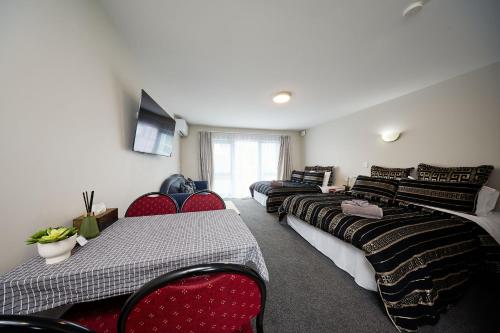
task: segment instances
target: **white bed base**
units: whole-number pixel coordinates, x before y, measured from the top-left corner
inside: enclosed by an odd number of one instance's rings
[[[266,207],[266,204],[268,196],[266,196],[266,195],[256,191],[254,191],[254,199],[260,204],[265,207]]]
[[[344,241],[320,229],[315,227],[292,215],[287,214],[287,224],[314,247],[334,262],[338,267],[351,275],[357,284],[363,288],[373,291],[378,291],[375,279],[375,272],[373,268],[366,258],[363,251]]]

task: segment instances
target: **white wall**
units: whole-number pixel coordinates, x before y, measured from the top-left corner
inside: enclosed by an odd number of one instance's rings
[[[446,166],[474,166],[482,164],[491,164],[496,167],[489,181],[490,185],[500,190],[500,62],[491,65],[415,92],[310,129],[305,138],[305,164],[337,164],[337,183],[344,184],[345,176],[369,175],[370,169],[363,166],[363,162],[389,167],[415,167],[421,162]],[[391,143],[384,143],[378,134],[387,129],[394,129],[402,131],[402,137],[398,141]]]
[[[304,167],[303,140],[298,131],[265,130],[252,129],[234,128],[214,127],[195,125],[191,125],[189,129],[189,137],[181,137],[180,144],[182,153],[181,158],[181,170],[182,174],[195,180],[200,179],[199,145],[199,131],[207,131],[237,133],[268,134],[287,135],[291,136],[291,150],[292,168],[301,169]]]
[[[35,246],[24,246],[24,240],[38,228],[68,224],[84,210],[81,190],[96,190],[96,201],[103,201],[110,207],[118,207],[121,216],[132,199],[143,193],[158,189],[163,179],[179,170],[179,142],[177,138],[173,158],[139,154],[131,151],[131,145],[142,84],[140,76],[128,51],[121,43],[100,4],[93,0],[27,1],[1,1],[0,8],[0,181],[0,211],[2,234],[0,245],[0,272],[4,272],[35,253]]]

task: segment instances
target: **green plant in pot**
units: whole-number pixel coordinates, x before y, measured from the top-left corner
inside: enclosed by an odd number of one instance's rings
[[[39,255],[44,258],[47,264],[54,264],[65,260],[70,257],[71,251],[76,244],[77,230],[76,228],[58,227],[54,228],[50,227],[45,229],[40,230],[28,238],[26,242],[28,245],[37,244],[37,247]]]

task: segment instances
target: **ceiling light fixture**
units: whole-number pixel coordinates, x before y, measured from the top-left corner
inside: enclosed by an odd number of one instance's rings
[[[408,17],[413,16],[419,12],[420,12],[423,7],[424,3],[424,1],[416,1],[411,4],[403,11],[403,15],[404,17]]]
[[[277,104],[283,104],[289,102],[291,98],[291,92],[284,91],[277,93],[273,98],[273,102]]]
[[[384,142],[391,142],[395,141],[399,138],[400,134],[400,132],[394,131],[386,131],[381,134],[381,137]]]

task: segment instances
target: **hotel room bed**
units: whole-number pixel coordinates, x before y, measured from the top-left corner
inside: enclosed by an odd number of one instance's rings
[[[499,214],[491,214],[487,217],[479,217],[467,214],[456,215],[446,211],[392,201],[376,203],[383,208],[384,217],[379,220],[343,215],[340,205],[342,201],[353,199],[350,195],[312,194],[290,196],[285,199],[279,210],[280,220],[287,214],[287,223],[316,248],[331,259],[339,267],[353,276],[357,284],[366,289],[379,292],[389,317],[399,330],[414,331],[419,326],[437,321],[440,313],[449,304],[460,297],[472,273],[476,271],[482,263],[496,267],[500,247],[492,238],[500,241],[500,231],[498,225],[500,218]]]
[[[262,205],[266,207],[266,211],[270,213],[277,212],[279,207],[287,197],[298,194],[317,193],[321,193],[322,191],[320,186],[305,183],[301,183],[289,181],[260,181],[252,184],[250,187],[250,192],[253,198]]]

